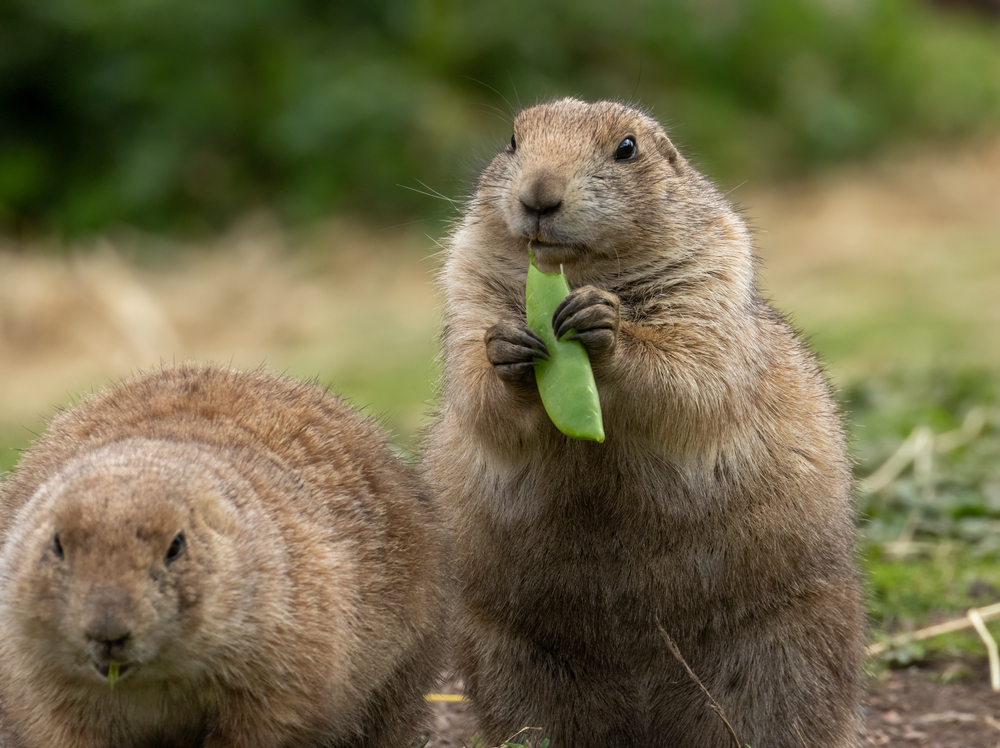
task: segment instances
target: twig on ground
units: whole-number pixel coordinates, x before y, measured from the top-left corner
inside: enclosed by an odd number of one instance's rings
[[[809,748],[808,744],[802,734],[799,727],[797,720],[792,722],[795,729],[797,735],[799,739],[802,744],[803,748]]]
[[[962,713],[951,710],[945,712],[928,714],[916,717],[912,720],[917,724],[946,723],[972,723],[980,721],[980,716],[970,713]]]
[[[500,748],[527,748],[527,743],[514,743],[515,738],[524,740],[523,734],[530,731],[535,731],[541,734],[542,728],[538,727],[524,727],[501,744]],[[532,746],[539,746],[538,740],[537,736]]]
[[[921,629],[911,633],[902,634],[891,637],[885,641],[876,643],[869,646],[868,655],[876,655],[880,654],[890,647],[930,638],[944,634],[966,629],[975,625],[968,615],[964,617]],[[974,608],[983,622],[1000,617],[1000,603],[976,609]]]
[[[1000,730],[1000,721],[998,721],[991,715],[988,714],[983,717],[983,722],[988,725],[995,729]]]
[[[982,617],[978,610],[971,608],[968,612],[968,617],[987,648],[989,661],[991,680],[991,685],[993,692],[1000,692],[1000,656],[998,656],[998,648],[995,640],[986,627]]]
[[[724,710],[704,685],[685,660],[679,650],[676,644],[663,627],[661,623],[657,620],[657,626],[661,635],[667,644],[675,658],[681,663],[688,675],[699,687],[705,694],[709,700],[713,709],[721,719],[731,736],[735,747],[742,748],[742,745],[733,727],[726,717]]]
[[[913,462],[923,484],[928,484],[931,472],[934,451],[947,452],[970,443],[977,437],[993,414],[981,407],[973,407],[966,415],[960,427],[951,431],[935,435],[927,425],[917,426],[893,454],[876,470],[858,484],[859,491],[864,494],[875,493],[889,485]]]

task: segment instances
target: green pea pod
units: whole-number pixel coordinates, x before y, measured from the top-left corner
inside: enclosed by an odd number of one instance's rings
[[[546,345],[550,357],[548,361],[539,359],[535,371],[539,393],[545,410],[556,427],[563,433],[573,438],[603,442],[605,438],[598,394],[589,358],[583,344],[575,340],[557,340],[552,324],[553,312],[571,291],[564,274],[545,273],[536,268],[531,249],[526,285],[526,319],[528,327],[538,335]]]

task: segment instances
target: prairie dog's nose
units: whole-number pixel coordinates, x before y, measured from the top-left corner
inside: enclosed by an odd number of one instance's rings
[[[132,636],[131,626],[132,610],[131,602],[121,591],[112,589],[101,589],[94,592],[88,600],[87,621],[83,631],[84,635],[96,646],[107,651],[121,649]]]
[[[540,216],[557,211],[563,203],[567,179],[550,170],[544,169],[530,174],[523,178],[517,196],[527,212]]]
[[[114,618],[97,621],[93,621],[86,627],[84,634],[90,640],[94,655],[100,661],[123,659],[132,635],[130,628],[125,622]]]
[[[126,622],[115,616],[105,615],[92,620],[86,627],[84,631],[85,636],[95,643],[110,646],[121,646],[131,635],[131,630]]]

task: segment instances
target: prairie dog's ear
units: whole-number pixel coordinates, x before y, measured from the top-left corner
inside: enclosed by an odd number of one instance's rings
[[[236,532],[239,524],[237,515],[234,509],[225,502],[219,494],[211,494],[205,493],[198,502],[199,512],[202,520],[209,529],[220,535],[231,535]]]
[[[661,132],[657,132],[654,136],[655,146],[660,153],[677,171],[682,171],[686,163],[679,152],[665,134]]]

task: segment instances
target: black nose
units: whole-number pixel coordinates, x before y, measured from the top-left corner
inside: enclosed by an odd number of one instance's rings
[[[92,639],[93,647],[93,655],[99,660],[104,661],[121,660],[126,659],[124,655],[130,636],[128,635],[112,640],[100,640]]]
[[[527,213],[538,216],[548,215],[557,211],[562,204],[562,200],[542,200],[530,199],[526,201],[522,196],[520,201]]]
[[[104,616],[95,620],[84,630],[84,634],[94,647],[96,653],[115,660],[123,651],[131,637],[131,632],[125,622],[112,616]]]
[[[540,216],[551,214],[559,210],[563,202],[566,187],[564,179],[549,171],[542,171],[529,176],[523,180],[518,193],[518,197],[525,210],[531,215]]]

